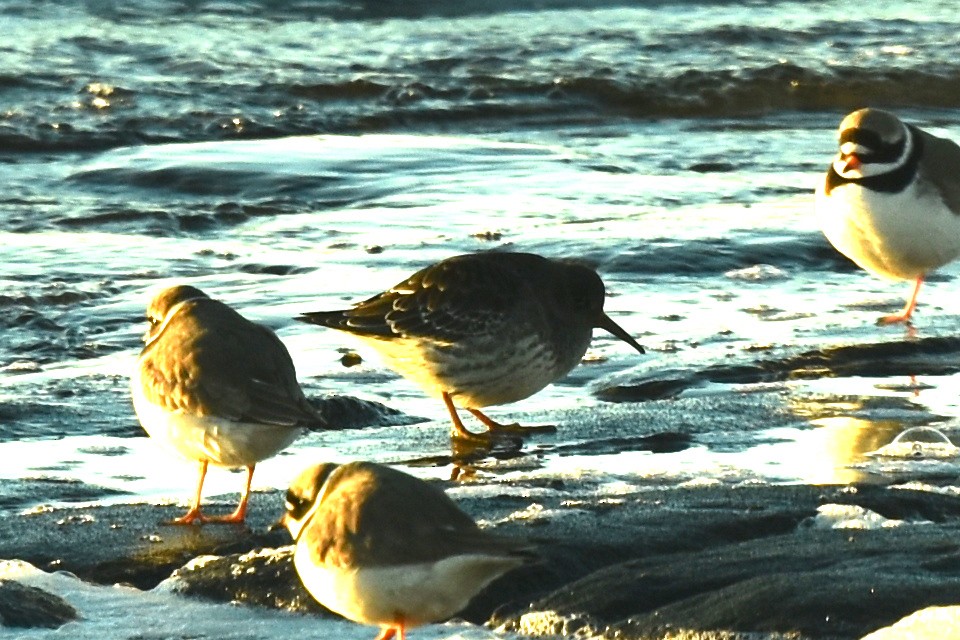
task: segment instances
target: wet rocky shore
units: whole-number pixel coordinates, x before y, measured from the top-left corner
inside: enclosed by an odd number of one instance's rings
[[[877,485],[819,486],[706,485],[660,491],[650,490],[596,501],[575,482],[558,481],[547,487],[538,482],[535,499],[506,495],[460,500],[463,508],[501,533],[526,537],[538,546],[541,561],[505,576],[478,596],[462,614],[466,620],[536,636],[567,636],[636,639],[681,637],[855,639],[926,607],[960,602],[960,496]],[[48,510],[0,519],[0,557],[25,560],[45,571],[69,571],[85,581],[107,584],[126,583],[141,589],[169,588],[187,597],[328,615],[303,590],[293,570],[287,532],[267,530],[282,508],[280,492],[256,493],[248,526],[176,527],[160,523],[175,516],[180,507],[143,504]],[[0,587],[0,614],[7,625],[53,626],[63,621],[65,604],[40,594],[2,597],[10,586]]]
[[[762,360],[753,366],[730,365],[725,372],[674,372],[657,380],[642,373],[598,394],[652,395],[645,401],[615,402],[533,418],[556,420],[567,442],[545,440],[524,451],[504,452],[500,459],[465,463],[457,481],[438,480],[467,512],[499,533],[526,538],[537,547],[540,561],[507,574],[479,595],[461,615],[471,623],[533,636],[633,639],[855,640],[892,624],[921,609],[960,603],[960,498],[953,466],[912,478],[903,475],[862,472],[851,482],[770,482],[741,477],[692,478],[661,487],[655,480],[600,489],[592,473],[551,473],[537,466],[544,455],[597,456],[641,451],[667,453],[704,445],[715,432],[742,422],[744,442],[764,430],[838,415],[838,396],[859,420],[888,426],[859,433],[844,444],[855,452],[876,449],[906,425],[934,423],[939,417],[892,396],[861,398],[853,412],[849,397],[763,386],[750,393],[660,393],[670,379],[690,388],[743,374],[742,384],[778,382],[817,369],[821,377],[907,374],[914,369],[948,375],[954,371],[943,354],[954,350],[955,342],[905,341],[898,346],[870,345]],[[281,491],[255,492],[246,526],[178,527],[164,524],[183,510],[177,505],[127,504],[35,509],[0,516],[0,558],[23,560],[46,572],[67,571],[87,582],[175,592],[186,598],[330,616],[303,589],[293,569],[287,531],[269,529],[283,511]],[[5,626],[57,626],[71,618],[71,603],[37,589],[0,579],[0,618]],[[372,424],[387,424],[401,437],[423,427],[381,412],[373,412]],[[457,457],[433,456],[404,460],[399,466],[445,465]],[[507,479],[489,470],[506,466],[540,471]],[[229,511],[236,495],[210,500],[212,510]],[[66,487],[81,499],[95,499],[96,487]],[[6,488],[7,496],[36,492],[36,487],[28,483]],[[814,465],[823,462],[811,457],[800,463]]]

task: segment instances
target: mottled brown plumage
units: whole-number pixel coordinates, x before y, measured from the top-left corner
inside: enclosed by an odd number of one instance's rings
[[[317,414],[305,397],[296,378],[294,365],[285,346],[269,328],[249,321],[223,302],[212,299],[193,287],[177,286],[160,292],[147,309],[151,326],[138,362],[144,395],[151,402],[169,411],[179,411],[200,416],[218,416],[237,421],[286,426],[312,426],[318,422]]]
[[[304,429],[324,426],[297,383],[293,362],[282,342],[268,328],[249,321],[228,306],[189,286],[174,286],[159,292],[149,304],[147,314],[150,324],[131,384],[134,406],[143,427],[153,437],[201,466],[196,493],[190,512],[174,522],[185,524],[204,521],[243,522],[255,463],[272,456],[290,444]],[[236,512],[224,518],[211,518],[200,513],[200,497],[208,464],[230,467],[247,467],[247,484]]]
[[[438,487],[389,467],[366,462],[354,462],[342,465],[327,463],[313,467],[295,480],[288,492],[288,509],[294,512],[316,502],[318,487],[321,503],[309,519],[312,543],[309,548],[311,562],[339,568],[354,566],[387,566],[436,561],[464,553],[514,555],[527,546],[514,539],[497,536],[484,531]]]
[[[456,436],[476,437],[464,428],[453,405],[467,408],[492,430],[506,428],[483,415],[479,408],[514,402],[528,397],[569,372],[583,357],[596,327],[605,329],[642,353],[644,349],[604,313],[605,288],[599,276],[591,268],[569,262],[549,259],[534,254],[490,252],[456,256],[425,268],[386,291],[345,310],[302,314],[298,319],[352,333],[377,349],[389,365],[447,403]]]
[[[326,463],[309,467],[294,480],[288,491],[283,521],[296,541],[294,563],[306,588],[323,605],[357,622],[381,626],[384,638],[398,632],[401,638],[406,628],[446,619],[461,610],[475,594],[497,577],[533,558],[530,546],[522,541],[493,534],[480,529],[440,488],[392,468],[367,462],[353,462],[341,465]]]

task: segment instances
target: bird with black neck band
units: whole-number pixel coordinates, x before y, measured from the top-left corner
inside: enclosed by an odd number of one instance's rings
[[[901,312],[879,318],[878,324],[909,323],[916,307],[919,291],[926,275],[960,257],[960,146],[950,140],[935,136],[883,110],[864,108],[851,113],[842,120],[838,131],[839,149],[816,193],[816,211],[823,233],[836,248],[862,268],[886,279],[913,281],[913,290]]]

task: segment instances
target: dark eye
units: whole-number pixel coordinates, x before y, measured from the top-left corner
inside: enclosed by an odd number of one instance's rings
[[[301,519],[309,509],[310,503],[305,499],[292,491],[288,490],[286,494],[285,505],[286,512],[293,518],[297,520]]]
[[[567,302],[572,310],[583,312],[591,312],[596,311],[598,305],[602,308],[603,299],[602,295],[598,297],[594,291],[585,287],[568,289],[567,294]]]

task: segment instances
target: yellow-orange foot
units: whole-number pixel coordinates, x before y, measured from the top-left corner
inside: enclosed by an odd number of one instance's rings
[[[876,324],[879,326],[884,326],[901,323],[909,324],[911,314],[899,313],[881,317]]]
[[[208,521],[208,518],[201,513],[200,509],[195,507],[190,509],[185,515],[172,520],[167,524],[176,525],[201,525]]]
[[[490,432],[497,433],[501,433],[522,436],[528,434],[545,433],[552,434],[557,432],[557,427],[554,425],[521,425],[518,423],[513,423],[509,424],[499,424],[498,426],[490,428]]]
[[[383,627],[381,633],[376,640],[392,640],[395,636],[397,640],[405,640],[405,636],[404,625],[398,626]]]
[[[556,425],[537,425],[523,426],[518,423],[504,424],[498,422],[490,418],[480,411],[475,409],[467,409],[473,415],[488,428],[488,434],[493,433],[493,434],[502,433],[516,435],[522,435],[534,433],[556,433],[557,429]]]
[[[191,508],[186,514],[169,522],[172,525],[201,525],[210,523],[213,524],[243,524],[245,520],[245,510],[242,512],[236,511],[228,516],[214,516],[204,515],[199,508]]]
[[[227,516],[204,516],[204,523],[225,524],[244,524],[245,520],[245,514],[239,515],[235,513]]]
[[[900,323],[908,323],[912,314],[916,307],[919,291],[925,279],[921,275],[915,282],[910,296],[901,312],[897,314],[888,315],[881,318],[876,323],[882,326]]]

